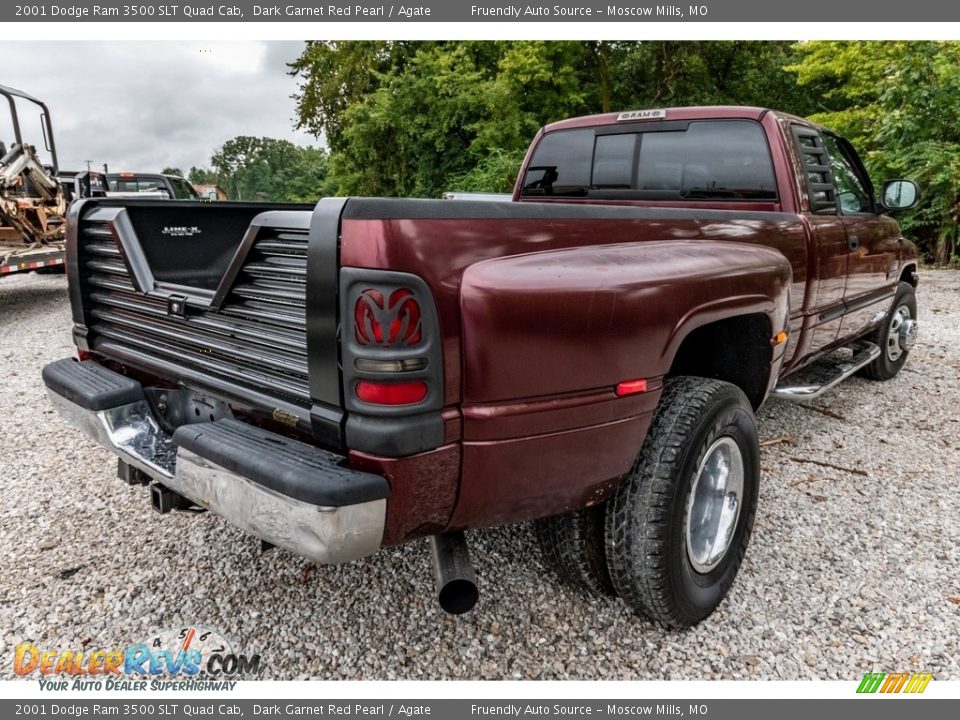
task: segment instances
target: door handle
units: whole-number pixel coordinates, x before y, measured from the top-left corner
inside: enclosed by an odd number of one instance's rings
[[[848,248],[850,251],[854,251],[858,249],[860,245],[859,237],[855,235],[848,235]]]

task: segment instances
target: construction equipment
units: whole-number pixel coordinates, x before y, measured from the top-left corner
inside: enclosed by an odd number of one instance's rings
[[[102,174],[93,172],[60,174],[49,111],[43,102],[23,92],[0,85],[0,96],[7,99],[13,136],[9,148],[0,136],[0,274],[44,268],[62,268],[64,260],[64,226],[67,205],[74,199],[85,196],[102,196],[106,188]],[[29,102],[39,110],[44,147],[49,157],[49,162],[42,161],[35,145],[24,140],[17,101]]]

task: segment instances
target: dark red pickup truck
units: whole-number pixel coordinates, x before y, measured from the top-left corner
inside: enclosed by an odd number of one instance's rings
[[[155,509],[206,508],[264,540],[320,562],[350,561],[390,545],[431,537],[441,604],[455,613],[471,608],[478,597],[462,531],[534,519],[547,557],[560,574],[596,592],[614,592],[637,610],[666,625],[687,626],[709,615],[728,591],[748,545],[761,473],[754,412],[768,397],[808,400],[856,371],[878,381],[894,377],[916,338],[916,251],[887,213],[916,202],[916,185],[896,179],[875,190],[854,149],[843,138],[799,118],[757,108],[714,107],[639,111],[573,119],[547,126],[534,138],[511,202],[350,198],[322,199],[315,207],[97,199],[75,204],[68,224],[68,271],[78,359],[63,359],[43,369],[50,397],[65,415],[119,456],[121,478],[150,485]],[[790,373],[846,345],[852,352],[826,378],[809,384],[792,383]]]

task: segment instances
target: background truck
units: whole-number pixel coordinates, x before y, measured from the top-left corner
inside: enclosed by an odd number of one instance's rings
[[[471,609],[478,595],[463,531],[535,519],[546,557],[561,575],[597,593],[614,592],[636,610],[668,626],[691,626],[712,612],[731,586],[748,544],[757,502],[761,466],[753,411],[768,398],[810,399],[856,371],[878,381],[896,376],[916,339],[916,251],[887,213],[916,202],[916,185],[902,179],[883,184],[878,196],[854,149],[838,135],[801,119],[754,107],[672,108],[579,118],[544,127],[532,143],[510,202],[344,198],[321,200],[315,207],[90,200],[75,205],[69,217],[69,282],[78,358],[48,364],[43,374],[51,399],[67,417],[119,456],[121,478],[150,485],[155,509],[206,507],[265,541],[319,562],[346,562],[386,547],[430,536],[441,606],[454,613]],[[843,356],[820,381],[794,382],[792,373],[829,354]]]
[[[50,115],[45,103],[18,90],[0,85],[0,96],[6,100],[9,113],[9,125],[0,124],[0,275],[21,271],[62,270],[64,261],[64,225],[66,208],[73,198],[103,196],[105,188],[102,175],[94,172],[60,173]],[[46,157],[24,138],[19,105],[22,101],[36,110]]]
[[[108,196],[130,196],[134,194],[143,193],[145,197],[164,199],[201,200],[200,196],[192,185],[180,176],[156,173],[144,173],[122,172],[120,173],[107,173],[106,178],[108,189]]]

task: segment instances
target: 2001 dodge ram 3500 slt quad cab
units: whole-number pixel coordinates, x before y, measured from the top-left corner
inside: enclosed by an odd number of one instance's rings
[[[347,562],[386,547],[430,536],[441,604],[453,613],[470,609],[478,597],[462,531],[534,519],[547,557],[562,575],[596,592],[615,592],[633,608],[668,626],[689,626],[711,613],[729,589],[747,547],[757,500],[760,466],[754,410],[769,397],[808,399],[856,371],[880,381],[898,374],[916,337],[916,250],[886,213],[916,202],[916,185],[899,179],[875,190],[854,149],[841,137],[801,119],[757,108],[711,107],[628,112],[573,119],[547,126],[534,138],[510,202],[350,198],[323,199],[314,207],[95,199],[76,204],[68,221],[68,273],[78,359],[63,359],[43,369],[50,396],[66,416],[119,456],[121,478],[150,485],[155,509],[205,507],[265,541],[319,562]],[[818,384],[791,384],[790,373],[846,345],[853,355]]]

